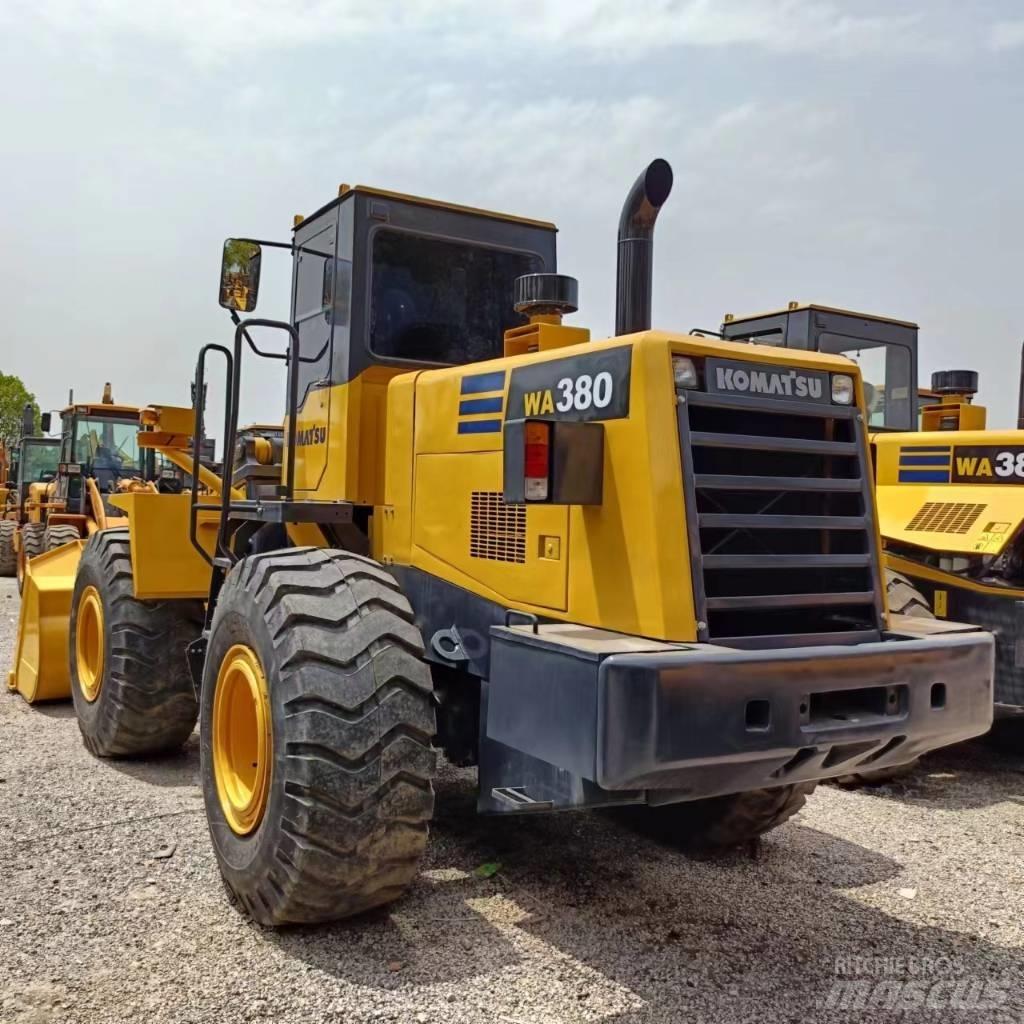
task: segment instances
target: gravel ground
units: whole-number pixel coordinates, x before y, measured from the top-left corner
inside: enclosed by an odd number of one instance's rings
[[[23,1022],[459,1022],[681,1022],[912,1020],[1024,1021],[1024,868],[1020,855],[1024,831],[1024,760],[980,740],[931,757],[906,781],[866,793],[819,788],[801,814],[750,851],[713,861],[692,860],[632,833],[609,817],[583,814],[488,820],[473,816],[471,785],[453,770],[439,783],[439,816],[419,881],[399,904],[356,921],[316,930],[265,931],[241,918],[227,902],[209,845],[198,785],[198,745],[194,736],[181,755],[149,763],[97,762],[82,748],[71,704],[31,709],[15,695],[0,695],[0,1020]],[[13,581],[0,580],[0,667],[11,664],[18,598]],[[493,878],[477,877],[479,865],[501,863]]]

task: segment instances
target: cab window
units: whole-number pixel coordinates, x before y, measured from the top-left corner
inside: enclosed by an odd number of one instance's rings
[[[913,390],[911,386],[911,354],[909,348],[901,345],[869,342],[845,336],[825,333],[820,336],[819,351],[845,355],[859,364],[863,381],[869,428],[911,430],[916,419],[917,410],[913,402]]]
[[[396,360],[450,365],[481,361],[502,356],[504,330],[526,322],[513,308],[513,283],[518,276],[543,271],[543,261],[538,254],[503,250],[475,244],[380,228],[374,235],[372,253],[370,348],[375,355]]]

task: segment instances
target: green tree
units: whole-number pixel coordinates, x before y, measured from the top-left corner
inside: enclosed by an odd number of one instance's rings
[[[22,435],[22,416],[26,403],[31,403],[33,411],[33,432],[37,433],[39,429],[40,411],[34,395],[28,391],[19,377],[0,373],[0,440],[4,441],[9,448],[16,444]]]

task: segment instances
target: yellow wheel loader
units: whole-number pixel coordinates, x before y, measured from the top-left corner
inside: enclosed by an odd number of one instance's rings
[[[161,435],[165,453],[161,456],[142,442],[154,435],[149,425],[140,423],[139,407],[114,404],[108,383],[100,403],[70,403],[61,413],[61,439],[48,442],[54,469],[30,484],[28,469],[20,476],[25,489],[18,555],[19,583],[24,584],[14,665],[8,676],[8,685],[31,703],[72,697],[68,671],[69,627],[72,588],[79,573],[84,542],[96,534],[103,533],[103,572],[109,575],[104,583],[114,586],[121,580],[119,555],[127,549],[125,512],[116,507],[116,496],[131,493],[182,495],[185,468],[192,469],[188,430],[181,436]],[[130,679],[134,670],[187,685],[187,672],[177,658],[165,666],[151,657],[150,640],[166,633],[175,647],[185,641],[175,618],[180,612],[195,614],[195,608],[174,608],[152,617],[129,601],[121,601],[118,612],[127,618],[90,618],[98,631],[73,650],[82,654],[106,651],[108,665],[115,651],[122,661],[121,676]],[[97,753],[127,753],[153,749],[146,727],[135,725],[136,741],[96,738],[83,729],[87,745]],[[185,740],[196,720],[193,714],[178,742]],[[21,463],[27,467],[34,456],[30,448]],[[191,430],[191,413],[186,410],[187,428]]]
[[[918,330],[915,324],[877,316],[791,303],[788,309],[752,317],[726,317],[722,336],[739,341],[767,341],[795,348],[846,353],[861,365],[869,400],[879,522],[890,585],[890,606],[913,616],[974,623],[995,634],[995,700],[998,707],[1024,708],[1024,548],[1020,530],[1024,521],[1024,386],[1019,401],[1017,430],[987,430],[985,409],[972,401],[977,389],[977,373],[967,370],[935,372],[929,389],[917,387]]]
[[[882,768],[988,729],[992,712],[992,639],[975,628],[894,614],[887,609],[860,371],[844,357],[650,329],[653,231],[673,177],[660,159],[644,170],[628,194],[619,222],[616,335],[597,341],[562,318],[577,308],[577,282],[557,272],[554,224],[357,186],[296,223],[287,244],[232,238],[225,246],[220,300],[237,322],[232,346],[205,345],[198,358],[194,394],[202,395],[211,358],[226,366],[225,452],[234,450],[244,357],[278,356],[287,370],[285,435],[274,483],[247,493],[233,487],[230,464],[207,495],[124,494],[111,499],[129,517],[112,584],[102,570],[113,542],[101,531],[87,544],[71,601],[71,679],[77,707],[123,693],[110,633],[112,610],[131,598],[206,611],[186,654],[199,692],[201,774],[211,838],[222,874],[244,912],[268,925],[340,919],[397,898],[415,876],[432,814],[436,749],[478,769],[480,812],[500,815],[625,805],[679,841],[732,846],[791,817],[816,781],[866,767]],[[239,319],[256,306],[263,251],[279,246],[293,258],[290,320]],[[146,645],[157,663],[185,657],[163,635]],[[197,468],[204,421],[198,406],[190,431]],[[162,451],[160,413],[144,443]],[[271,329],[284,333],[284,349],[263,340]]]
[[[58,439],[35,435],[35,416],[32,404],[27,404],[23,411],[22,436],[15,448],[3,490],[3,504],[0,508],[0,575],[17,577],[20,590],[23,583],[23,567],[27,558],[33,557],[44,549],[42,532],[34,524],[40,504],[57,473],[60,444]],[[50,413],[43,413],[42,428],[44,434],[50,430]]]

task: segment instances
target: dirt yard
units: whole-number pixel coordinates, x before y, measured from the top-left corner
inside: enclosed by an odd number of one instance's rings
[[[15,695],[0,694],[0,1020],[16,1022],[366,1022],[626,1022],[975,1021],[1024,1021],[1024,728],[1003,737],[1003,747],[981,740],[931,757],[903,782],[865,793],[820,787],[801,814],[752,850],[714,861],[693,860],[628,831],[613,818],[584,814],[488,820],[474,816],[470,779],[451,770],[439,784],[439,814],[420,878],[405,900],[351,923],[313,930],[267,932],[243,919],[228,902],[209,846],[199,789],[197,738],[178,756],[147,763],[95,761],[83,750],[71,704],[31,709]],[[0,580],[0,665],[10,665],[18,604],[14,580]]]

